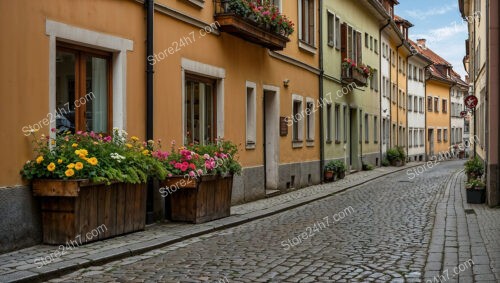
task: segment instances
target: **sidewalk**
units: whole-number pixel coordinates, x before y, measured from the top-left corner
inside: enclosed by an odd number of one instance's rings
[[[0,255],[0,282],[31,282],[44,280],[85,267],[96,265],[126,257],[139,254],[194,237],[237,225],[274,214],[324,198],[392,173],[423,164],[414,162],[402,167],[385,167],[377,168],[371,171],[363,171],[349,175],[345,179],[332,183],[316,185],[273,197],[231,207],[231,216],[223,219],[201,224],[171,223],[164,223],[148,226],[145,231],[138,232],[81,246],[69,251],[63,256],[56,258],[48,264],[41,267],[39,262],[35,264],[35,259],[48,256],[58,250],[58,246],[39,245]]]
[[[436,208],[435,219],[425,272],[424,279],[435,282],[436,278],[440,278],[440,282],[500,282],[500,208],[490,208],[484,204],[470,204],[466,203],[465,176],[462,170],[452,175],[443,191]]]

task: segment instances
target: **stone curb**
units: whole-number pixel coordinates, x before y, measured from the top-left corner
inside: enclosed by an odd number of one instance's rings
[[[347,190],[367,183],[386,176],[395,173],[424,164],[426,162],[418,162],[418,163],[406,166],[377,176],[358,183],[353,184],[334,192],[324,192],[309,196],[301,199],[297,199],[262,210],[239,215],[232,215],[226,218],[213,221],[205,224],[208,228],[203,226],[191,227],[184,231],[175,234],[149,240],[145,242],[135,243],[122,247],[97,253],[80,258],[54,263],[49,266],[45,266],[38,269],[41,273],[36,273],[29,270],[24,270],[6,274],[0,276],[0,282],[41,282],[61,276],[86,267],[101,265],[109,262],[144,253],[152,250],[170,245],[195,237],[217,231],[226,229],[244,224],[249,222],[267,217],[320,200],[324,199],[343,192]]]

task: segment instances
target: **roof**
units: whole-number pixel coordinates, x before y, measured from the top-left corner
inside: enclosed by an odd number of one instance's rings
[[[424,47],[410,40],[410,43],[415,50],[432,61],[432,64],[428,68],[431,78],[434,78],[438,80],[444,81],[448,83],[458,83],[458,80],[455,79],[453,75],[454,71],[452,70],[453,66],[447,61],[443,58],[427,47]],[[446,72],[447,67],[451,69],[451,74],[449,77]],[[457,73],[455,73],[458,77],[461,83],[462,81]]]
[[[394,16],[394,21],[398,24],[402,24],[406,26],[407,27],[413,27],[414,25],[412,23],[405,19],[399,16],[395,15]]]

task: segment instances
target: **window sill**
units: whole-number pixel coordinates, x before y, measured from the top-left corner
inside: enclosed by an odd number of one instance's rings
[[[205,0],[184,0],[185,2],[189,2],[191,4],[200,8],[204,8]]]
[[[328,44],[327,45],[332,48],[334,47],[334,46],[333,42],[328,42]]]
[[[326,140],[326,144],[331,144],[334,142],[331,140]]]
[[[314,145],[314,140],[307,140],[306,142],[306,146],[309,147],[314,147],[315,143]]]
[[[365,144],[369,144],[369,141],[365,141]]]
[[[378,141],[374,141],[374,144],[378,144]]]
[[[310,44],[305,42],[301,40],[299,40],[299,48],[302,50],[312,54],[316,54],[317,52],[317,48],[314,46],[310,45]]]
[[[299,148],[303,147],[303,141],[301,140],[293,140],[292,143],[292,148]]]
[[[336,139],[335,144],[341,144],[341,141],[337,140]]]
[[[256,147],[255,142],[247,142],[246,145],[246,149],[251,150],[255,149]]]

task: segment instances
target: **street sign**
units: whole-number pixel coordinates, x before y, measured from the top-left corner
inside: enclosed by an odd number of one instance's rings
[[[470,109],[474,109],[477,105],[478,103],[478,99],[474,95],[470,95],[465,98],[465,103],[466,107]]]
[[[461,111],[460,113],[460,117],[463,118],[467,116],[468,112],[469,111]]]

